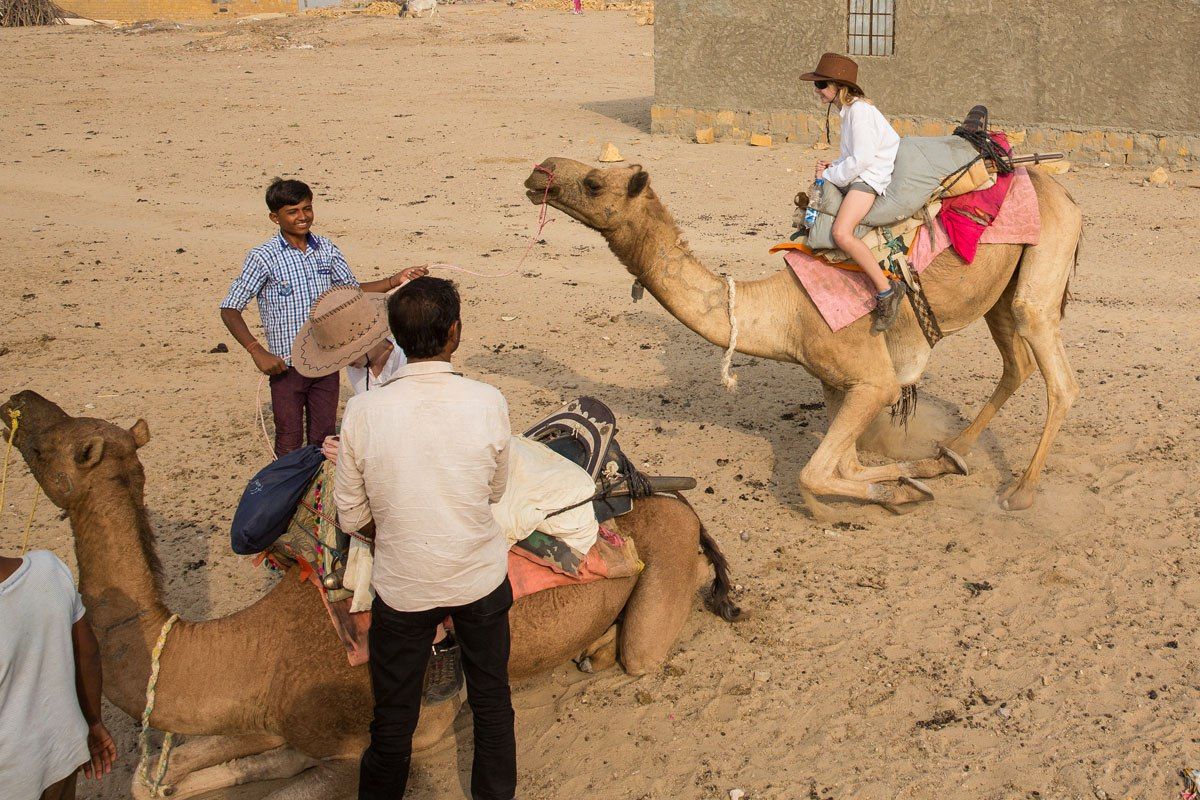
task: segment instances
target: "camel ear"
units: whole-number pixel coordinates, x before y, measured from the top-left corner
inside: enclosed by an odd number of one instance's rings
[[[136,449],[139,448],[150,442],[150,433],[148,425],[145,420],[139,418],[131,428],[130,432],[134,439]]]
[[[77,445],[75,450],[74,457],[77,466],[82,469],[89,469],[98,464],[102,457],[106,441],[100,436],[92,436]]]
[[[627,194],[630,198],[635,197],[642,193],[648,185],[649,179],[649,174],[641,169],[641,165],[634,165],[635,172],[630,179],[627,188]]]

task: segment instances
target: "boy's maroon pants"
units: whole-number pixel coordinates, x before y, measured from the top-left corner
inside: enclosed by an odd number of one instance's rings
[[[337,372],[321,378],[307,378],[298,373],[294,367],[289,367],[286,372],[269,377],[275,430],[275,457],[280,457],[303,446],[306,426],[308,444],[320,446],[325,437],[335,434],[336,416],[339,397],[339,376]]]

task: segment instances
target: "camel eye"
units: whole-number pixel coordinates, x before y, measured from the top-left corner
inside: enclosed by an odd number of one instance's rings
[[[603,188],[603,184],[597,179],[589,177],[584,180],[584,184],[585,188],[589,194],[595,196],[600,194]]]

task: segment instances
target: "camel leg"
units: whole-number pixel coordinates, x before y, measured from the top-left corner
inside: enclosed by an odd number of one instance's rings
[[[1047,395],[1047,414],[1043,432],[1031,461],[1023,475],[1009,488],[1002,492],[1000,503],[1005,510],[1025,510],[1033,504],[1035,494],[1048,453],[1065,417],[1079,394],[1078,384],[1069,363],[1059,327],[1059,311],[1056,306],[1052,311],[1052,319],[1042,310],[1031,309],[1017,301],[1017,315],[1022,335],[1029,344],[1046,383]]]
[[[173,749],[169,763],[169,768],[163,782],[164,786],[175,787],[174,797],[180,797],[177,785],[184,781],[193,773],[218,764],[262,753],[279,747],[285,743],[282,737],[268,734],[251,734],[224,736],[200,736],[190,737]],[[131,792],[132,800],[149,800],[149,790],[135,775]],[[156,762],[151,762],[152,770]]]
[[[1033,371],[1035,365],[1025,341],[1018,332],[1012,308],[1016,285],[1015,280],[1004,293],[993,308],[984,317],[1002,358],[1003,373],[991,396],[970,424],[945,446],[962,457],[969,454],[980,436],[1003,405],[1017,390]]]
[[[356,758],[327,759],[302,774],[289,784],[265,796],[262,800],[349,800],[357,795],[359,760]]]
[[[588,647],[577,660],[577,665],[581,672],[591,673],[607,669],[615,665],[617,658],[617,646],[619,626],[613,623],[602,636]]]
[[[899,387],[886,388],[865,384],[860,384],[847,390],[823,440],[800,474],[800,490],[808,506],[817,515],[828,509],[816,499],[816,495],[832,495],[889,505],[897,505],[928,498],[927,492],[910,485],[891,486],[841,477],[841,470],[857,462],[856,443],[869,424],[895,398]]]
[[[1038,244],[1026,248],[1017,277],[1017,284],[1011,308],[1017,331],[1032,352],[1046,385],[1047,395],[1047,415],[1041,438],[1029,465],[1023,475],[1008,489],[1002,492],[1000,503],[1007,510],[1022,510],[1031,506],[1049,450],[1066,415],[1079,394],[1079,388],[1068,359],[1060,328],[1069,277],[1076,257],[1082,225],[1082,214],[1060,185],[1052,184],[1058,193],[1060,202],[1043,202],[1042,239]]]
[[[171,786],[169,796],[174,800],[185,800],[230,787],[263,781],[292,777],[319,764],[317,760],[288,747],[277,747],[267,751],[227,761],[186,774]],[[148,797],[148,791],[134,776],[134,797]]]
[[[702,558],[697,552],[700,535],[700,521],[687,505],[670,498],[650,497],[637,501],[641,506],[653,506],[653,517],[660,531],[653,536],[639,536],[637,531],[630,531],[645,567],[639,576],[625,608],[624,620],[619,629],[618,648],[622,665],[630,675],[643,675],[660,666],[666,659],[695,602],[697,563]]]
[[[913,461],[896,462],[874,467],[864,467],[859,460],[856,441],[845,453],[838,464],[837,477],[864,482],[879,482],[894,481],[904,478],[930,478],[948,474],[965,474],[953,457],[945,454],[936,457]],[[831,420],[836,416],[841,407],[845,393],[832,387],[823,384],[827,411]]]

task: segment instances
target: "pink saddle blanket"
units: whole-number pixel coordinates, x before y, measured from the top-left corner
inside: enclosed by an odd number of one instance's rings
[[[585,584],[607,578],[625,577],[636,574],[641,567],[631,542],[601,525],[600,537],[582,562],[577,576],[561,573],[510,549],[508,556],[509,581],[512,586],[514,600],[548,589],[575,584]],[[345,649],[350,664],[355,667],[369,662],[368,632],[370,627],[371,611],[350,612],[352,597],[331,603],[319,579],[310,569],[305,577],[316,587],[328,613],[335,632]]]
[[[792,249],[784,254],[785,262],[793,271],[832,330],[836,332],[869,313],[874,307],[874,287],[864,274],[838,268],[817,257]],[[982,235],[980,244],[995,243],[1037,244],[1040,236],[1040,218],[1036,193],[1026,168],[1018,168],[1006,199],[995,219]],[[908,257],[910,265],[918,274],[949,246],[949,239],[942,224],[935,219],[932,240],[927,226],[922,227]],[[962,269],[971,268],[964,263]]]

